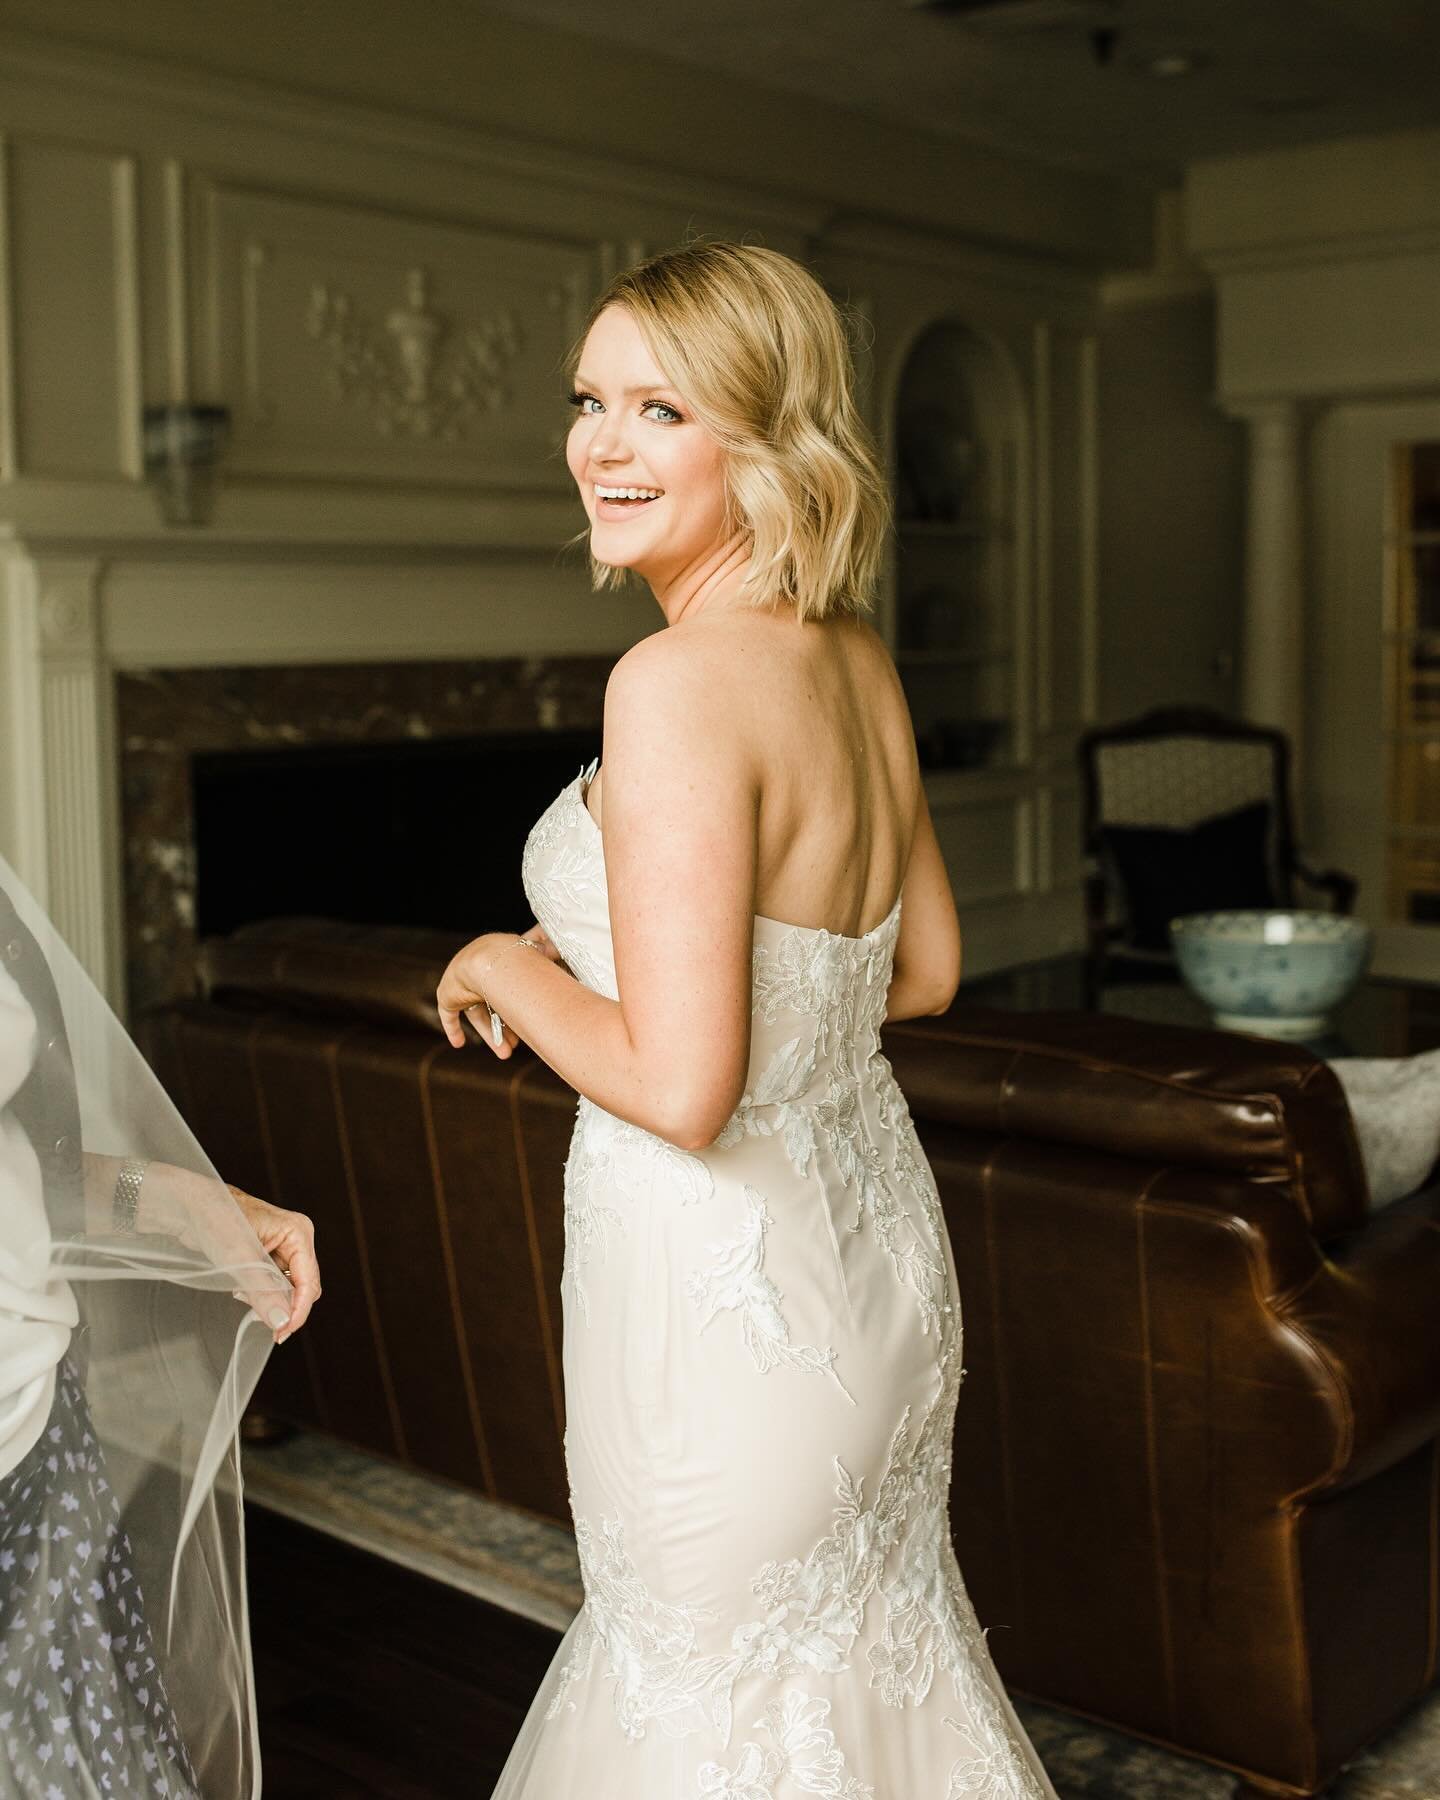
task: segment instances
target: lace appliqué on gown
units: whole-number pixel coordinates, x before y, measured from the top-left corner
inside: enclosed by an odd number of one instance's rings
[[[594,1253],[603,1253],[609,1235],[626,1229],[626,1220],[638,1209],[650,1204],[694,1205],[708,1198],[714,1187],[712,1172],[700,1158],[580,1098],[565,1171],[564,1196],[566,1231],[562,1286],[588,1319],[589,1302],[582,1277]]]
[[[763,1195],[748,1185],[744,1190],[748,1208],[736,1239],[710,1245],[712,1265],[691,1275],[687,1290],[700,1308],[702,1331],[724,1310],[739,1314],[744,1340],[756,1368],[763,1373],[780,1366],[808,1373],[828,1373],[852,1405],[856,1402],[834,1369],[836,1351],[792,1344],[779,1290],[764,1272],[765,1232],[772,1222]]]
[[[791,1689],[780,1700],[771,1702],[753,1726],[769,1740],[766,1746],[747,1741],[733,1770],[714,1762],[705,1763],[698,1772],[698,1792],[703,1800],[780,1800],[780,1784],[785,1781],[795,1794],[828,1796],[835,1800],[874,1800],[874,1789],[847,1774],[844,1757],[828,1724],[830,1701]]]

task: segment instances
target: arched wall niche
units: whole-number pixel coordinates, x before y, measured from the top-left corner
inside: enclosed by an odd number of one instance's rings
[[[891,644],[911,708],[922,762],[931,769],[1000,768],[1022,761],[1027,751],[1022,670],[1027,648],[1024,544],[1026,419],[1021,387],[1008,352],[993,338],[960,318],[936,318],[916,332],[898,362],[891,403],[896,532]]]

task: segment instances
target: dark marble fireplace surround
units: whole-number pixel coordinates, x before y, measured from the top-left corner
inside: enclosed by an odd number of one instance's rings
[[[454,854],[430,844],[436,916],[395,920],[481,930],[512,926],[510,918],[486,915],[487,900],[514,911],[524,811],[539,808],[599,747],[605,682],[615,659],[609,654],[435,662],[137,670],[116,677],[129,1014],[195,990],[195,947],[207,922],[226,926],[263,913],[284,848],[284,824],[292,791],[325,792],[350,760],[330,752],[354,746],[351,802],[344,815],[327,810],[313,824],[326,856],[341,859],[353,905],[283,908],[373,920],[374,880],[365,870],[387,839],[358,827],[354,798],[372,788],[389,796],[416,791],[455,838]],[[252,778],[267,776],[266,752],[276,756],[276,831],[268,830]],[[246,797],[234,832],[209,812],[231,794]],[[205,800],[205,868],[197,855],[196,758]],[[412,819],[402,854],[408,862],[436,832]],[[486,794],[505,799],[514,789],[516,824],[495,829],[506,808],[486,805]],[[397,747],[394,758],[377,753],[386,744]]]

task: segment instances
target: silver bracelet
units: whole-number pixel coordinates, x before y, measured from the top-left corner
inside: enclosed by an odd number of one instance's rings
[[[486,999],[486,1004],[490,1020],[492,1044],[498,1049],[502,1045],[504,1025],[499,1015]],[[487,964],[484,972],[487,976],[490,969],[508,949],[519,944],[540,952],[542,946],[520,934],[512,944],[507,945],[493,956]]]
[[[118,1234],[133,1234],[136,1230],[136,1211],[142,1182],[149,1165],[145,1159],[131,1158],[122,1162],[115,1184],[112,1208],[112,1228]]]

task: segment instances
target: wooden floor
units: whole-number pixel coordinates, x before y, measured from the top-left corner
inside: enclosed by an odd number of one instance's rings
[[[506,1754],[559,1641],[556,1633],[252,1506],[247,1509],[250,1600],[266,1800],[488,1800]]]

